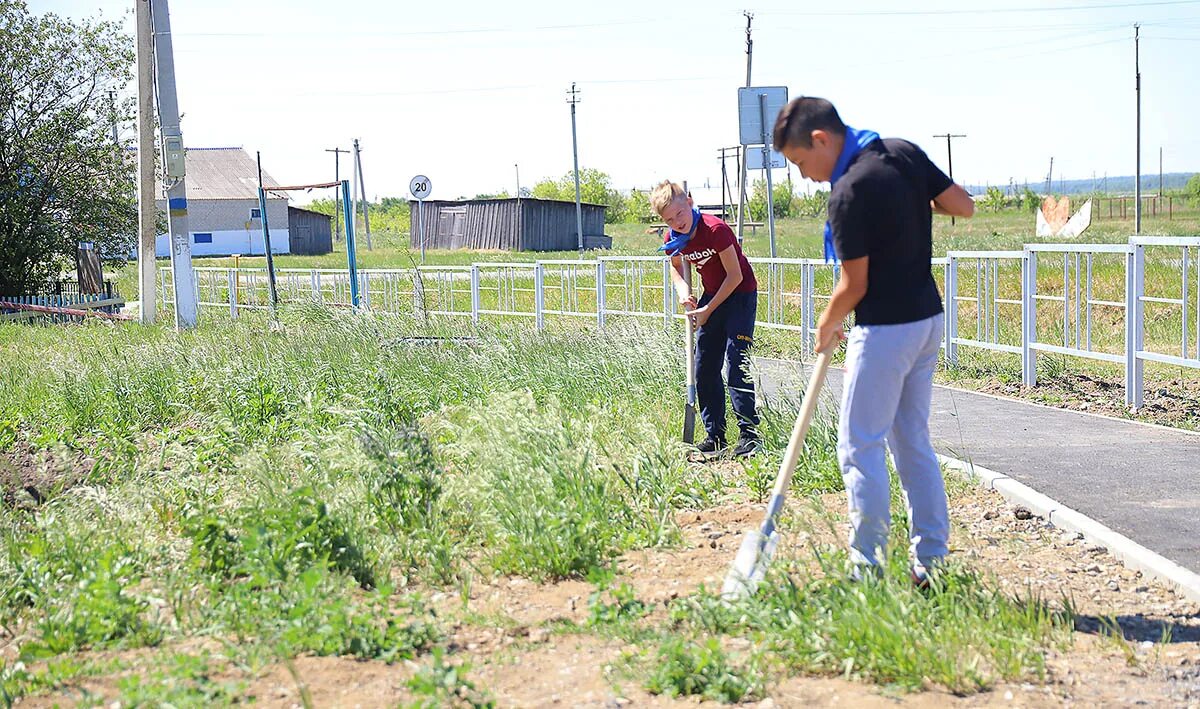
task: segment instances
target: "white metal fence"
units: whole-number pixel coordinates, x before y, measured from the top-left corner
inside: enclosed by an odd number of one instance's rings
[[[1127,244],[1037,244],[1018,251],[952,251],[932,263],[946,301],[946,329],[943,345],[949,366],[956,366],[965,347],[1020,356],[1023,384],[1036,386],[1036,354],[1043,352],[1125,365],[1126,403],[1141,406],[1145,361],[1200,369],[1200,237],[1148,237],[1131,239]],[[668,260],[654,256],[602,256],[596,259],[562,260],[358,270],[360,307],[388,313],[469,318],[477,322],[484,316],[533,319],[539,330],[549,318],[595,321],[601,329],[612,318],[661,318],[664,324],[682,316],[672,289]],[[831,296],[839,268],[820,259],[752,258],[759,284],[758,327],[799,333],[805,350],[812,352],[817,316]],[[264,309],[269,305],[266,269],[196,268],[194,281],[200,306],[227,308],[234,318],[240,309]],[[337,307],[352,307],[348,272],[336,269],[276,269],[279,300],[285,303],[311,302]],[[170,269],[161,269],[163,304],[171,303]]]

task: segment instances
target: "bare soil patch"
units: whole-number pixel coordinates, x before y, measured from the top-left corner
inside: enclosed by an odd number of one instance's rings
[[[916,694],[898,694],[888,688],[830,677],[791,677],[779,679],[759,706],[1127,706],[1200,707],[1200,606],[1125,567],[1105,551],[1036,518],[1018,519],[1013,507],[995,492],[971,487],[952,496],[953,555],[984,575],[988,582],[1014,594],[1035,594],[1052,605],[1068,598],[1077,610],[1077,626],[1070,649],[1050,652],[1044,683],[1004,684],[980,694],[960,698],[934,687]],[[496,578],[472,586],[465,604],[462,595],[448,590],[432,595],[450,635],[446,663],[469,663],[468,679],[502,706],[573,706],[594,707],[695,705],[699,701],[652,696],[621,670],[623,655],[645,649],[585,628],[592,585],[580,580],[540,585],[521,578]],[[665,605],[673,598],[719,585],[745,530],[759,522],[762,505],[725,504],[711,509],[678,513],[683,542],[677,549],[635,551],[621,559],[617,581],[632,585],[638,598],[653,605],[651,621],[666,614]],[[428,657],[392,664],[337,658],[300,657],[290,666],[274,665],[251,675],[227,663],[213,680],[245,683],[239,694],[264,707],[302,707],[306,695],[314,706],[383,707],[416,700],[406,681],[431,661]],[[794,500],[783,555],[811,555],[812,544],[840,543],[844,531],[842,495],[828,495],[816,501]],[[77,701],[82,692],[112,700],[119,676],[146,671],[156,653],[195,651],[195,641],[171,647],[120,654],[127,667],[113,676],[83,680],[75,691],[25,699],[20,705],[38,707]],[[833,522],[805,523],[818,507],[831,511]],[[1120,635],[1105,634],[1104,628],[1120,628]]]

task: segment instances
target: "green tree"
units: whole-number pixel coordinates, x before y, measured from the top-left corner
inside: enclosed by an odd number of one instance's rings
[[[991,211],[999,211],[1004,208],[1006,201],[1003,191],[999,188],[994,186],[989,186],[986,191],[986,194],[981,198],[977,202],[980,206]]]
[[[656,221],[657,217],[649,200],[649,193],[633,189],[625,200],[625,208],[623,221],[633,223]]]
[[[794,195],[791,182],[786,180],[772,186],[772,208],[776,218],[789,217],[793,212]],[[753,182],[753,192],[747,203],[751,218],[756,221],[765,221],[767,212],[767,184],[765,178]]]
[[[795,216],[819,218],[823,218],[826,216],[830,192],[823,190],[817,190],[810,196],[797,195],[794,200],[793,205],[793,212]]]
[[[0,0],[0,294],[21,294],[71,268],[79,242],[92,242],[100,255],[110,262],[122,260],[135,245],[137,218],[134,159],[127,145],[115,143],[110,135],[113,122],[132,119],[134,100],[116,101],[109,92],[123,89],[132,79],[133,45],[117,23],[94,20],[73,21],[50,14],[32,16],[22,0]]]
[[[606,205],[606,223],[622,222],[626,217],[625,199],[622,194],[611,186],[611,178],[607,173],[591,168],[580,168],[580,197],[582,202]],[[533,197],[544,199],[554,199],[575,202],[574,172],[570,171],[557,181],[547,178],[535,184],[531,192]]]
[[[1019,199],[1020,204],[1020,208],[1030,213],[1034,213],[1039,209],[1043,199],[1035,192],[1026,185]]]
[[[408,200],[403,198],[383,197],[379,202],[368,202],[368,212],[372,234],[388,234],[392,235],[409,234],[410,225],[410,208]],[[305,209],[333,216],[335,211],[335,201],[331,198],[313,200]],[[357,229],[363,229],[360,205],[356,221]]]
[[[1184,189],[1185,194],[1195,200],[1200,200],[1200,172],[1191,176],[1187,182]]]

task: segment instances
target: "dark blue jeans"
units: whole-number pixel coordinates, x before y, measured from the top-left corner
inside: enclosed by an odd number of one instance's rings
[[[755,406],[754,385],[748,373],[750,348],[752,344],[757,304],[757,292],[733,293],[717,307],[705,324],[698,329],[695,356],[697,395],[702,420],[709,438],[724,441],[726,430],[724,379],[722,375],[723,364],[728,363],[727,380],[732,407],[743,435],[755,435],[759,420]],[[705,293],[698,302],[702,307],[711,300],[712,294]]]

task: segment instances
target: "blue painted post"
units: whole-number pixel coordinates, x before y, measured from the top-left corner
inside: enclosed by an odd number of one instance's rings
[[[345,232],[352,306],[359,308],[359,293],[356,258],[356,248],[354,230],[354,224],[351,212],[349,184],[347,180],[341,181],[343,212],[345,227]]]
[[[261,167],[259,167],[260,173],[260,186],[258,190],[261,222],[264,240],[264,248],[267,264],[269,297],[272,315],[278,302],[272,251],[270,237],[265,192],[261,185]]]

